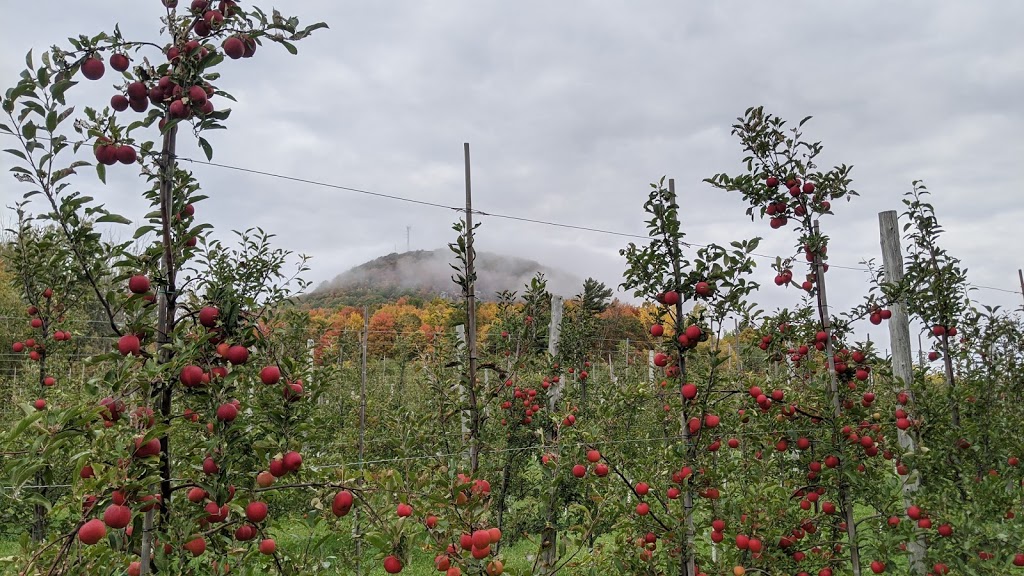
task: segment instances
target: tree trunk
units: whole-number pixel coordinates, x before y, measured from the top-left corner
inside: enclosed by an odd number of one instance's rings
[[[174,216],[174,182],[176,170],[176,141],[177,127],[173,126],[164,134],[161,153],[160,204],[163,249],[162,266],[166,284],[158,294],[158,324],[157,328],[158,362],[165,365],[173,359],[173,352],[168,345],[172,342],[172,333],[175,323],[176,301],[176,266],[173,237],[171,227]],[[154,521],[156,510],[162,510],[161,523],[166,522],[171,498],[172,468],[168,433],[160,437],[161,448],[159,489],[162,502],[159,507],[148,510],[144,516],[140,564],[141,576],[150,574]],[[170,425],[172,416],[173,378],[168,377],[167,381],[155,383],[151,390],[151,394],[157,405],[160,421],[166,425]]]
[[[832,344],[831,322],[826,293],[823,261],[819,253],[814,256],[814,266],[816,278],[819,320],[826,337],[825,345],[829,374],[830,391],[833,405],[833,444],[840,447],[843,441],[839,433],[838,421],[842,414],[842,408],[835,365],[834,348]],[[839,493],[846,522],[853,576],[861,576],[857,528],[854,516],[854,506],[848,483],[844,478],[844,471],[847,466],[845,458],[841,458],[838,468],[839,476]],[[815,220],[814,231],[816,235],[820,235],[818,224]]]

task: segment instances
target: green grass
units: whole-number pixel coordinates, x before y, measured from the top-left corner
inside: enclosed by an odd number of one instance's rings
[[[503,546],[499,557],[502,561],[508,574],[532,574],[532,560],[536,550],[536,543],[523,539],[509,546]],[[328,567],[319,567],[317,574],[332,575],[350,574],[351,570],[345,567],[338,557],[351,554],[350,530],[346,529],[333,531],[339,537],[328,543],[320,556],[332,564]],[[279,550],[299,551],[303,549],[309,540],[310,533],[306,523],[294,522],[283,528],[274,531]],[[417,576],[435,575],[439,574],[434,565],[434,554],[415,549],[412,553],[410,563],[404,567],[402,574]],[[363,558],[363,573],[372,576],[385,576],[380,555],[371,549]],[[322,525],[317,531],[315,537],[326,535],[329,529]]]

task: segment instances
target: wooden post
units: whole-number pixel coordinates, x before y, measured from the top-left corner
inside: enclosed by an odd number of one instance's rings
[[[366,410],[367,402],[366,395],[367,373],[369,320],[368,307],[364,306],[363,311],[364,321],[360,341],[361,354],[360,359],[360,397],[358,451],[359,473],[356,484],[363,485],[363,465],[365,449]],[[360,523],[360,509],[356,506],[353,522],[353,538],[355,542],[355,561],[356,575],[361,576],[362,537]]]
[[[820,254],[816,253],[814,259],[819,313],[822,329],[826,335],[825,348],[830,379],[830,389],[833,406],[833,414],[837,421],[842,414],[842,406],[839,391],[832,340],[830,313],[827,300],[824,266]],[[854,506],[847,481],[842,479],[843,469],[849,465],[840,459],[840,483],[839,490],[846,521],[852,567],[854,576],[861,576],[857,527],[854,515]],[[816,219],[813,226],[815,235],[820,236],[819,224]],[[839,443],[838,432],[834,431],[833,436],[835,441]]]
[[[556,358],[558,354],[561,328],[564,306],[564,302],[561,296],[553,295],[551,298],[551,305],[549,331],[549,339],[548,352],[552,359]],[[561,377],[558,382],[554,383],[550,388],[548,393],[549,401],[549,408],[553,413],[557,408],[557,404],[561,396],[564,384],[563,380]]]
[[[470,450],[470,458],[471,472],[475,474],[479,465],[479,450],[478,439],[480,424],[479,409],[477,405],[476,390],[477,350],[475,286],[475,257],[471,184],[470,147],[469,143],[464,143],[465,186],[466,260],[467,283],[466,296],[467,315],[466,338],[468,353],[468,362],[469,398],[471,411]]]
[[[311,389],[313,385],[312,376],[315,364],[315,348],[313,339],[307,339],[306,346],[307,344],[307,352],[309,375],[307,387],[308,385]],[[323,405],[326,398],[322,396],[317,401],[317,405]]]
[[[1018,269],[1018,273],[1021,290],[1022,297],[1024,297],[1024,270],[1020,269]]]
[[[889,304],[889,308],[892,314],[888,324],[892,353],[891,358],[894,376],[901,382],[902,390],[906,392],[910,398],[910,405],[906,408],[913,414],[914,400],[912,385],[914,376],[909,323],[909,318],[903,297]],[[885,283],[896,284],[902,282],[904,275],[897,211],[885,211],[878,214]],[[923,576],[929,571],[925,563],[926,545],[924,536],[921,535],[907,543],[911,558],[911,573]],[[919,474],[915,471],[912,477],[902,477],[903,495],[905,507],[909,507],[914,501],[914,495],[920,487]],[[903,430],[897,430],[899,444],[905,452],[916,453],[917,449],[916,442],[912,435]]]
[[[559,343],[564,306],[564,301],[561,296],[553,295],[551,298],[551,317],[549,327],[549,341],[548,352],[552,357],[557,356],[559,349]]]
[[[463,442],[467,442],[470,436],[470,412],[468,406],[467,391],[465,386],[461,379],[458,388],[459,394],[461,433]],[[456,336],[460,352],[466,345],[466,334],[465,325],[457,325],[455,328]],[[464,453],[465,462],[471,462],[471,455],[468,446]]]
[[[653,385],[655,378],[655,368],[654,359],[655,353],[653,349],[648,351],[648,384]]]
[[[541,574],[549,574],[554,572],[558,560],[557,531],[554,525],[557,512],[559,508],[556,503],[558,485],[553,471],[548,474],[549,483],[548,506],[546,517],[546,525],[541,534],[541,545],[540,558]],[[548,351],[552,358],[556,357],[558,353],[564,302],[561,296],[551,296],[551,321],[549,325],[549,342]],[[551,414],[557,414],[558,406],[564,384],[561,377],[558,382],[552,384],[548,393],[548,407]],[[547,444],[557,459],[560,453],[558,442],[558,430],[557,426],[545,433]]]

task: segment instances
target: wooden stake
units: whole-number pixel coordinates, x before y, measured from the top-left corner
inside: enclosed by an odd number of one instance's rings
[[[177,294],[176,281],[177,264],[175,260],[172,232],[174,181],[176,165],[176,141],[177,127],[173,126],[163,135],[160,165],[159,196],[162,245],[161,267],[167,283],[158,291],[158,317],[156,338],[159,364],[166,364],[172,360],[173,352],[170,346],[175,320]],[[151,559],[156,508],[150,508],[145,514],[143,520],[140,557],[140,576],[146,576],[151,573]],[[171,461],[169,434],[165,433],[160,436],[160,492],[164,508],[169,505],[171,496]],[[151,399],[156,400],[161,422],[168,424],[171,420],[173,380],[163,383],[158,395],[151,389]]]
[[[466,386],[460,381],[459,386],[460,420],[461,424],[461,432],[464,443],[470,436],[470,411],[468,407],[468,403]],[[459,344],[460,348],[466,346],[466,332],[465,325],[460,325],[455,326],[456,337]],[[470,453],[467,449],[464,454],[466,461],[470,461]]]
[[[561,328],[564,306],[564,302],[561,296],[555,295],[551,297],[551,308],[549,330],[549,341],[548,352],[552,359],[556,358],[558,354]],[[560,378],[558,382],[554,383],[549,390],[549,409],[554,413],[557,409],[557,404],[561,397],[564,384],[564,379]]]
[[[694,516],[694,506],[693,488],[691,484],[687,483],[683,495],[684,522],[686,527],[685,532],[679,535],[681,550],[679,572],[681,576],[696,576],[696,534]],[[683,443],[687,446],[687,453],[690,458],[695,457],[695,446],[691,441],[691,436],[688,425],[690,413],[687,407],[687,402],[683,399],[683,409],[680,413],[680,423]],[[681,259],[681,249],[680,245],[675,245],[671,251],[672,276],[674,284],[673,289],[679,289],[682,281]],[[681,300],[675,304],[675,333],[680,334],[684,331],[682,304]],[[687,373],[686,358],[677,343],[678,364],[680,381],[685,381]],[[674,179],[669,179],[668,184],[673,203],[677,207]],[[648,364],[653,371],[653,356]],[[653,373],[649,376],[653,383]]]
[[[904,300],[900,298],[890,304],[889,308],[892,314],[888,324],[892,353],[891,358],[894,376],[901,382],[902,390],[906,392],[910,398],[908,409],[913,415],[914,398],[912,387],[914,376],[910,334],[909,319]],[[904,276],[898,217],[897,211],[885,211],[878,214],[885,283],[896,284],[902,282]],[[923,534],[907,543],[911,558],[911,573],[923,576],[929,571],[925,563],[926,543]],[[915,472],[912,478],[906,476],[902,476],[903,496],[905,507],[909,507],[914,501],[914,494],[920,489],[919,475]],[[899,444],[904,451],[912,454],[917,452],[917,445],[914,437],[905,430],[897,430]]]
[[[358,452],[359,474],[357,481],[358,486],[363,484],[363,465],[365,445],[366,414],[367,400],[366,396],[369,320],[368,307],[363,307],[364,322],[360,340],[361,353],[360,362],[360,398]],[[356,506],[353,522],[353,535],[355,542],[355,561],[356,575],[361,576],[362,539],[360,523],[360,509]]]
[[[1024,270],[1020,269],[1018,269],[1018,273],[1021,290],[1022,297],[1024,297]]]
[[[467,314],[466,339],[467,343],[469,364],[468,368],[469,390],[469,398],[471,406],[471,425],[470,450],[471,472],[475,474],[479,465],[479,440],[480,418],[476,395],[477,349],[475,287],[475,261],[474,238],[471,184],[470,149],[469,143],[464,143],[465,187],[466,256],[467,284],[466,296]]]
[[[551,574],[556,568],[558,557],[558,531],[554,528],[556,515],[559,511],[556,505],[557,490],[558,486],[553,480],[553,473],[549,477],[552,481],[548,494],[547,525],[542,531],[541,539],[542,543],[540,558],[541,574]],[[552,296],[549,330],[549,342],[548,351],[553,361],[558,354],[564,303],[561,296]],[[548,407],[551,414],[558,414],[558,406],[565,380],[561,378],[549,388]],[[558,457],[560,453],[558,442],[558,427],[546,432],[546,442],[553,454]]]

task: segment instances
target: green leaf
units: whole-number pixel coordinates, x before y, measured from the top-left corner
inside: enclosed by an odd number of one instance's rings
[[[97,218],[95,222],[109,222],[123,224],[131,224],[130,220],[120,215],[116,214],[108,213]]]
[[[147,225],[149,226],[142,226],[137,229],[134,235],[133,239],[137,240],[138,239],[147,234],[156,230],[156,226]]]
[[[213,152],[212,147],[206,139],[202,137],[198,137],[198,142],[205,154],[208,161],[212,160]]]
[[[97,175],[101,182],[106,183],[105,176],[106,178],[105,169],[105,165],[101,163],[97,162],[96,167]]]
[[[35,138],[37,130],[36,126],[33,122],[29,121],[22,126],[22,134],[25,139],[31,140]]]
[[[15,149],[6,149],[3,151],[18,157],[23,160],[27,161],[27,159],[23,152]]]
[[[37,411],[29,414],[19,422],[15,428],[11,432],[9,436],[9,440],[15,439],[23,433],[31,424],[40,419],[44,412]]]

